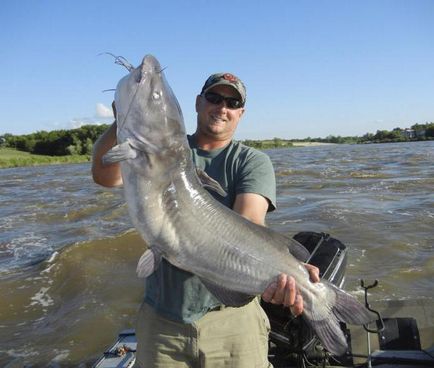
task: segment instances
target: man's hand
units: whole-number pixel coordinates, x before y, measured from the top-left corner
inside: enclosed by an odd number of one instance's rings
[[[310,281],[314,283],[318,282],[320,281],[319,272],[319,268],[315,266],[310,264],[304,263],[304,265],[308,272],[310,277]]]
[[[122,185],[122,179],[120,165],[118,162],[107,166],[103,165],[102,158],[117,142],[117,134],[116,111],[115,103],[113,100],[112,107],[115,118],[114,123],[98,138],[93,147],[92,160],[92,175],[94,182],[106,187],[114,187]]]
[[[295,280],[292,276],[288,276],[282,273],[276,282],[271,283],[261,296],[264,301],[279,305],[283,305],[290,308],[292,314],[297,316],[303,313],[303,299],[296,286]],[[319,269],[315,266],[308,264],[304,264],[309,274],[311,282],[319,282]]]

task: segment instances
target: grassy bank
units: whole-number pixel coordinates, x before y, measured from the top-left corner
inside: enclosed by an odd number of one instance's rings
[[[244,145],[258,149],[262,149],[283,148],[289,148],[293,147],[293,145],[292,141],[276,138],[273,139],[265,140],[243,140],[240,142],[244,144]]]
[[[279,148],[307,147],[325,145],[335,145],[335,143],[329,143],[313,141],[296,141],[274,138],[275,139],[263,140],[245,140],[240,142],[245,145],[256,148],[261,150]]]
[[[0,168],[5,168],[27,166],[31,166],[51,164],[71,163],[75,163],[90,162],[90,155],[60,156],[52,156],[36,155],[24,152],[9,148],[0,148]]]

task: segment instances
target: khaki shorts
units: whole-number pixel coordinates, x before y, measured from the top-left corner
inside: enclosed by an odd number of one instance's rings
[[[191,324],[178,323],[159,316],[148,304],[143,303],[140,311],[136,329],[136,334],[138,343],[135,368],[179,367],[210,368],[223,367],[250,368],[257,367],[261,368],[272,367],[267,358],[268,352],[268,336],[270,329],[268,318],[260,306],[257,297],[252,302],[240,308],[227,307],[219,310],[211,311],[198,320]]]

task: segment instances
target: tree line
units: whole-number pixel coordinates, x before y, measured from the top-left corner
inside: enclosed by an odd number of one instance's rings
[[[105,124],[101,125],[85,125],[79,128],[70,130],[39,131],[35,133],[24,135],[18,135],[6,134],[0,137],[0,145],[35,154],[55,156],[78,155],[90,155],[95,141],[109,126]],[[367,143],[402,142],[408,141],[434,140],[434,123],[430,122],[423,124],[415,124],[409,128],[396,128],[391,131],[385,130],[378,130],[375,134],[371,133],[367,133],[361,137],[357,136],[328,136],[324,138],[286,139],[276,138],[265,140],[245,140],[241,143],[260,149],[291,147],[293,142],[313,142],[358,144]]]
[[[360,137],[343,137],[349,139],[351,142],[342,142],[340,137],[331,137],[331,140],[337,140],[331,143],[377,143],[400,142],[414,141],[433,140],[434,138],[434,122],[428,122],[424,124],[415,124],[408,128],[403,129],[398,127],[390,131],[386,130],[377,130],[376,134],[368,133]]]
[[[54,156],[79,155],[91,155],[93,145],[96,140],[109,126],[104,124],[102,125],[85,125],[76,129],[66,130],[40,131],[35,133],[24,135],[17,135],[7,134],[3,135],[2,140],[4,146],[27,152],[34,154]]]
[[[424,140],[434,140],[434,123],[431,122],[423,124],[415,124],[409,128],[395,128],[391,131],[385,130],[379,130],[375,133],[367,133],[362,136],[336,136],[330,135],[324,138],[319,137],[315,138],[310,137],[302,139],[287,139],[275,138],[268,140],[246,140],[242,141],[243,144],[260,149],[279,148],[289,147],[292,146],[294,142],[319,142],[324,143],[347,144],[385,143],[394,142],[419,141]]]

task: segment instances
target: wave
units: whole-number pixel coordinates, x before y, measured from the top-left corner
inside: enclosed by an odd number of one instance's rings
[[[74,366],[79,364],[86,357],[97,356],[110,342],[120,329],[134,325],[134,319],[143,296],[143,281],[135,275],[136,263],[146,246],[136,232],[128,232],[120,236],[73,245],[60,251],[51,259],[22,270],[0,283],[0,292],[3,302],[0,308],[2,319],[0,326],[0,367],[12,361],[23,366],[27,364],[44,366],[49,362],[61,362]]]

